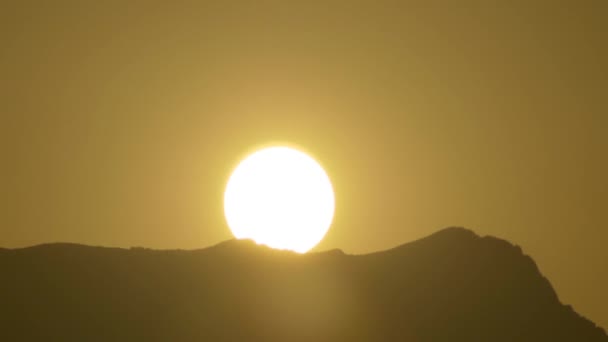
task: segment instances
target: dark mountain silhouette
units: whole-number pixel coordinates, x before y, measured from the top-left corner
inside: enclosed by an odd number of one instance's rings
[[[249,241],[231,240],[206,249],[190,251],[161,251],[142,248],[124,249],[93,247],[71,244],[50,244],[21,249],[0,250],[0,341],[536,341],[608,341],[605,332],[567,306],[561,304],[550,284],[540,273],[533,260],[508,242],[492,237],[480,237],[463,228],[448,228],[426,238],[385,251],[364,255],[348,255],[338,250],[300,255],[259,246]]]

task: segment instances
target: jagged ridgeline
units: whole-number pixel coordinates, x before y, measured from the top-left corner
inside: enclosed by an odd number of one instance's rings
[[[604,331],[560,302],[550,283],[541,274],[531,258],[523,254],[520,248],[494,237],[480,237],[463,228],[448,228],[426,238],[386,251],[364,255],[347,255],[338,250],[301,255],[269,249],[247,241],[229,241],[206,249],[191,251],[159,251],[142,248],[124,249],[92,247],[69,244],[52,244],[14,250],[0,249],[0,341],[511,341],[608,341]]]

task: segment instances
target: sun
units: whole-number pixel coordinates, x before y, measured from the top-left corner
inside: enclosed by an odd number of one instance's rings
[[[335,197],[330,179],[319,163],[305,153],[289,147],[278,146],[266,148],[253,153],[240,162],[230,177],[224,193],[224,209],[227,223],[236,239],[250,239],[273,248],[290,250],[300,253],[305,253],[319,243],[329,229],[333,219],[335,207]]]

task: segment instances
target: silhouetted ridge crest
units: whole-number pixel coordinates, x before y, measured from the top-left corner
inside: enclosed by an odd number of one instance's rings
[[[201,250],[208,252],[227,253],[231,253],[236,255],[241,253],[274,254],[296,254],[294,252],[287,250],[274,249],[268,246],[263,244],[259,244],[251,239],[232,239],[220,243],[211,247]]]
[[[454,227],[448,227],[438,231],[423,239],[436,239],[440,238],[461,239],[474,239],[479,237],[475,232],[469,229],[462,227],[452,226]]]
[[[76,250],[100,248],[101,249],[113,249],[110,247],[93,246],[75,243],[63,242],[55,242],[51,243],[46,243],[15,249],[18,250]]]
[[[235,249],[247,249],[262,248],[266,248],[266,246],[261,245],[250,239],[231,239],[219,243],[207,249],[222,249],[226,250]]]
[[[334,256],[336,257],[345,256],[346,254],[343,250],[339,249],[335,248],[337,249],[333,249],[324,251],[314,252],[313,252],[309,254],[320,256]]]
[[[510,242],[492,237],[481,237],[464,228],[448,228],[424,238],[386,251],[364,255],[348,255],[339,250],[306,254],[275,250],[248,240],[230,240],[208,248],[192,251],[159,251],[142,248],[124,249],[93,247],[71,244],[52,244],[0,252],[0,269],[3,277],[0,283],[0,341],[32,341],[49,340],[72,341],[377,341],[568,341],[607,342],[608,338],[604,331],[560,302],[547,279],[542,276],[533,260]]]
[[[437,246],[438,245],[461,245],[469,243],[481,238],[471,230],[460,227],[449,227],[438,231],[426,237],[391,248],[383,251],[374,252],[370,254],[379,254],[392,253],[406,250],[405,251],[417,248],[421,248],[428,244]]]

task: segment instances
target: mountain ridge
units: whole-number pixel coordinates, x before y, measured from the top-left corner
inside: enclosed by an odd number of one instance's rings
[[[49,336],[59,340],[235,340],[333,340],[386,341],[407,339],[413,341],[491,340],[498,341],[608,341],[605,331],[560,302],[556,292],[530,256],[524,254],[521,248],[507,241],[489,236],[482,237],[465,228],[450,227],[418,240],[383,251],[357,255],[334,250],[303,254],[271,249],[246,240],[228,240],[207,248],[192,250],[156,250],[138,247],[124,249],[61,243],[45,244],[17,249],[0,250],[0,266],[5,276],[0,284],[0,321],[11,322],[0,330],[1,340],[37,340]],[[227,322],[235,322],[231,328],[226,327]]]

